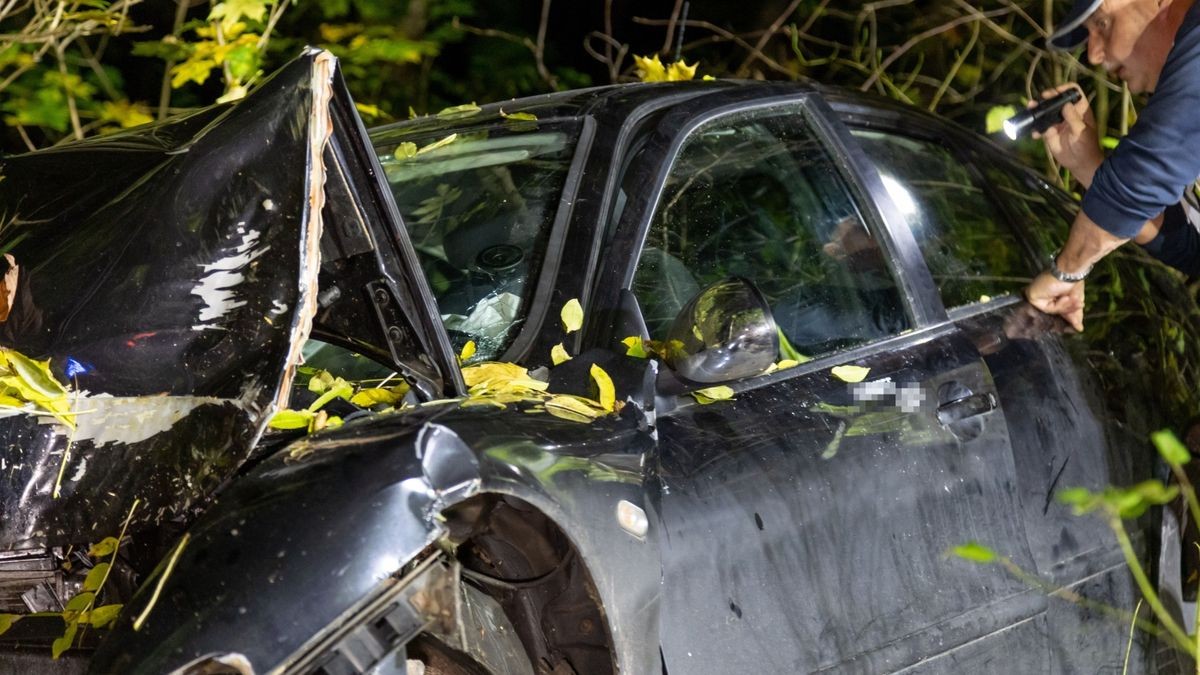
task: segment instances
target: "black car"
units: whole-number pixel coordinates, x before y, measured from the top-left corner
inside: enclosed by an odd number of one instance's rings
[[[75,429],[26,407],[1,420],[0,612],[61,611],[90,564],[78,547],[128,530],[101,594],[114,603],[138,587],[111,628],[76,637],[63,660],[97,673],[346,673],[1119,672],[1148,672],[1172,659],[1148,637],[1100,611],[1050,596],[997,566],[977,566],[946,554],[954,545],[982,541],[1046,583],[1131,612],[1139,596],[1115,540],[1101,520],[1076,517],[1054,497],[1067,487],[1125,485],[1162,474],[1147,436],[1196,413],[1197,310],[1177,276],[1134,249],[1116,252],[1092,276],[1087,331],[1078,335],[1024,303],[1020,292],[1064,235],[1076,203],[986,140],[930,115],[862,95],[810,84],[703,82],[611,86],[453,110],[366,132],[328,54],[309,51],[240,103],[101,139],[5,159],[0,167],[0,246],[26,274],[1,343],[49,363],[72,393]],[[312,402],[300,364],[356,380],[404,381],[401,400],[372,413],[338,400],[329,409],[346,423],[314,433],[265,431],[273,413]],[[1150,514],[1137,521],[1133,538],[1167,590],[1182,600],[1179,564],[1157,565],[1159,551],[1179,552],[1175,521]],[[63,617],[23,617],[0,638],[12,667],[32,672]],[[514,394],[479,373],[499,363],[523,383]]]

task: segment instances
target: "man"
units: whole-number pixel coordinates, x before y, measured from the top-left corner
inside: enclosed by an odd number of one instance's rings
[[[1087,188],[1080,212],[1071,227],[1068,240],[1047,271],[1036,277],[1025,292],[1030,303],[1046,313],[1062,315],[1077,330],[1083,330],[1084,278],[1097,261],[1131,238],[1167,263],[1190,273],[1200,272],[1200,233],[1186,221],[1187,205],[1180,202],[1200,174],[1200,4],[1192,0],[1077,0],[1049,42],[1052,48],[1069,49],[1087,40],[1088,59],[1124,81],[1134,93],[1153,92],[1135,125],[1109,157],[1104,159],[1086,100],[1064,108],[1064,122],[1043,134],[1049,152]]]

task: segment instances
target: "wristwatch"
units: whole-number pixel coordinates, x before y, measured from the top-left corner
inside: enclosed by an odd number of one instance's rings
[[[1067,273],[1061,270],[1057,264],[1057,260],[1062,250],[1055,252],[1050,259],[1049,271],[1052,276],[1060,281],[1071,283],[1077,283],[1083,281],[1091,271],[1093,266],[1089,265],[1086,269],[1081,272],[1074,274]]]

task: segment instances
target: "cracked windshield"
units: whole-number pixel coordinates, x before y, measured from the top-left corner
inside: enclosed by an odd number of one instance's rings
[[[455,350],[474,340],[479,360],[498,359],[518,331],[527,314],[579,130],[575,124],[510,120],[503,124],[450,133],[445,129],[432,133],[385,133],[372,140],[436,301]]]

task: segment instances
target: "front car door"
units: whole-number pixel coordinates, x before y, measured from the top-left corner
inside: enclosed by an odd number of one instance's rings
[[[947,548],[972,540],[993,540],[1023,566],[1030,564],[1014,492],[1015,474],[1004,417],[994,406],[994,383],[975,345],[925,300],[931,285],[905,229],[884,229],[880,211],[895,207],[866,197],[880,182],[859,182],[858,168],[813,99],[795,96],[747,104],[732,94],[724,109],[666,114],[621,183],[633,197],[618,230],[641,244],[636,267],[626,271],[623,285],[636,297],[650,338],[658,340],[689,295],[724,277],[740,276],[757,285],[771,307],[791,367],[732,383],[734,398],[703,406],[688,392],[707,385],[665,379],[660,389],[658,478],[664,589],[661,636],[666,668],[674,672],[807,672],[831,669],[878,673],[911,667],[932,671],[985,666],[999,654],[1025,672],[1045,671],[1044,599],[998,571],[946,558]],[[861,383],[839,380],[832,368],[847,365],[868,369]],[[915,665],[948,650],[949,658]]]

